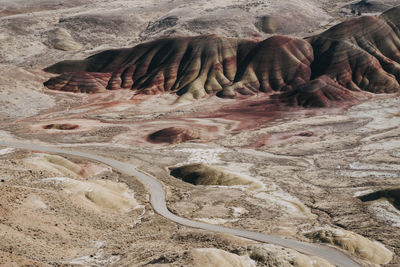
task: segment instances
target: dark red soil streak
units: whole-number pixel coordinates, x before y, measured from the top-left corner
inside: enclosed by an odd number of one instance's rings
[[[257,138],[255,141],[246,147],[251,148],[259,148],[265,146],[267,146],[285,144],[293,143],[300,140],[306,140],[303,138],[307,138],[307,140],[312,139],[316,140],[316,138],[320,135],[310,131],[305,131],[303,132],[288,132],[280,133],[266,134]]]
[[[43,126],[43,129],[49,129],[66,130],[74,130],[80,127],[78,126],[80,125],[71,124],[65,123],[67,124],[50,124]]]
[[[263,125],[280,117],[285,108],[279,102],[271,100],[267,95],[263,97],[254,97],[246,99],[242,99],[235,102],[227,105],[223,105],[217,110],[204,116],[208,118],[220,118],[238,122],[240,123],[233,129],[233,133],[241,131],[247,129],[252,129],[257,128]]]

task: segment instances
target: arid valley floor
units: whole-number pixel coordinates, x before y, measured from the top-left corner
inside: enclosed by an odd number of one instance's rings
[[[153,95],[136,93],[132,90],[112,90],[90,94],[50,90],[42,84],[58,75],[42,70],[63,60],[79,60],[107,49],[126,48],[165,36],[195,36],[205,34],[215,34],[226,37],[262,40],[275,33],[301,38],[318,34],[343,21],[366,15],[378,15],[389,8],[400,5],[400,1],[332,1],[310,0],[270,1],[221,1],[57,0],[0,0],[0,141],[36,144],[85,152],[125,162],[159,180],[166,191],[168,209],[175,214],[188,219],[334,247],[364,266],[400,266],[400,96],[398,92],[382,94],[364,92],[356,102],[324,108],[281,105],[262,92],[242,98],[221,98],[211,94],[196,100],[180,101],[176,94],[169,92]],[[149,202],[149,190],[134,177],[123,174],[102,163],[78,157],[0,146],[0,266],[314,266],[332,266],[328,260],[272,244],[258,242],[225,234],[186,227],[172,222],[156,213]]]

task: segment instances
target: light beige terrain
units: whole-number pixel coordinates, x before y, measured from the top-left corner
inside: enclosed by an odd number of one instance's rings
[[[392,200],[384,198],[363,202],[358,197],[372,192],[389,188],[400,188],[400,95],[371,95],[367,102],[350,108],[332,109],[305,109],[287,110],[277,117],[266,121],[262,116],[222,116],[235,101],[213,97],[195,102],[175,104],[176,96],[168,94],[129,100],[133,92],[119,91],[91,95],[56,92],[45,89],[43,84],[51,75],[40,70],[63,59],[80,59],[103,49],[126,47],[167,35],[219,34],[224,36],[263,39],[275,32],[303,37],[320,31],[346,18],[396,5],[399,1],[372,1],[375,8],[366,10],[350,1],[291,0],[287,1],[187,1],[69,0],[0,0],[0,139],[59,146],[100,155],[126,162],[156,177],[167,191],[168,208],[175,214],[194,220],[265,233],[280,235],[308,242],[325,243],[344,251],[364,266],[400,266],[400,212]],[[0,147],[0,266],[72,266],[143,266],[331,266],[327,260],[273,245],[260,243],[228,235],[188,228],[171,222],[155,213],[149,202],[149,192],[135,179],[112,170],[109,166],[80,158]],[[149,134],[171,126],[202,130],[200,139],[171,145],[150,143],[147,139]],[[202,174],[203,182],[193,185],[171,175],[171,169],[187,166],[199,166],[206,174],[213,173],[213,177]],[[257,103],[257,97],[252,97],[247,101]]]

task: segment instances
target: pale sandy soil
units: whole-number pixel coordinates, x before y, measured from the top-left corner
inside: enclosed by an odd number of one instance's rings
[[[346,109],[330,109],[287,110],[274,119],[225,113],[235,100],[208,99],[174,106],[175,96],[166,95],[130,100],[131,92],[120,91],[104,94],[90,95],[50,92],[41,85],[50,75],[39,70],[62,59],[81,58],[107,48],[132,46],[143,40],[149,40],[164,35],[190,35],[214,33],[235,37],[262,38],[269,36],[260,27],[260,17],[274,16],[282,20],[293,16],[293,24],[283,24],[277,31],[302,36],[317,32],[353,14],[344,12],[342,8],[350,1],[268,1],[59,1],[22,1],[0,0],[0,139],[59,145],[126,161],[158,178],[166,187],[169,209],[180,216],[210,223],[281,235],[311,242],[325,241],[347,251],[365,265],[399,266],[400,262],[400,212],[392,203],[384,199],[364,203],[357,197],[381,189],[400,187],[400,129],[399,96],[372,96],[366,103]],[[35,265],[39,266],[70,265],[102,266],[111,265],[127,266],[152,264],[210,266],[329,266],[324,260],[312,258],[291,250],[228,236],[191,229],[172,223],[154,213],[148,201],[148,192],[136,180],[113,171],[107,166],[77,158],[65,158],[38,152],[0,148],[0,264],[6,266]],[[169,175],[169,167],[201,162],[221,168],[252,181],[248,186],[193,186]],[[202,129],[202,139],[174,145],[152,144],[147,141],[148,134],[169,126],[175,126]],[[46,124],[77,124],[74,130],[45,129]],[[389,6],[397,1],[380,1]],[[314,234],[321,230],[327,238]]]

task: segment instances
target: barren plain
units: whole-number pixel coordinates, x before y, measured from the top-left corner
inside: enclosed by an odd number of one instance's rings
[[[279,236],[334,247],[363,266],[400,266],[400,90],[377,94],[369,90],[354,93],[342,104],[315,106],[297,99],[299,105],[285,105],[271,98],[271,94],[253,90],[254,84],[243,86],[253,92],[234,98],[222,98],[213,93],[197,95],[197,83],[182,94],[170,91],[154,94],[138,94],[133,90],[105,90],[89,94],[78,91],[80,79],[71,85],[74,90],[51,90],[44,85],[49,79],[65,85],[63,78],[42,70],[64,60],[80,60],[109,49],[131,48],[141,43],[169,37],[208,35],[245,39],[256,43],[281,33],[297,40],[322,33],[338,23],[366,16],[378,17],[382,12],[399,5],[400,1],[332,1],[310,0],[270,1],[191,1],[88,0],[0,0],[0,140],[50,146],[100,155],[127,163],[157,179],[163,185],[169,210],[179,216],[196,221]],[[0,146],[0,266],[321,266],[332,266],[329,260],[277,245],[258,242],[231,235],[191,228],[174,223],[154,212],[149,200],[149,190],[134,177],[118,172],[105,164],[83,158]],[[378,77],[376,84],[388,88],[400,80],[400,71],[393,66],[394,72]],[[333,92],[346,86],[331,88],[329,79],[320,81]],[[187,91],[196,93],[180,101]],[[373,67],[360,71],[367,76]],[[400,42],[396,48],[400,59]],[[352,68],[359,60],[348,63]],[[370,74],[368,84],[374,82]],[[201,57],[203,63],[209,57]]]

